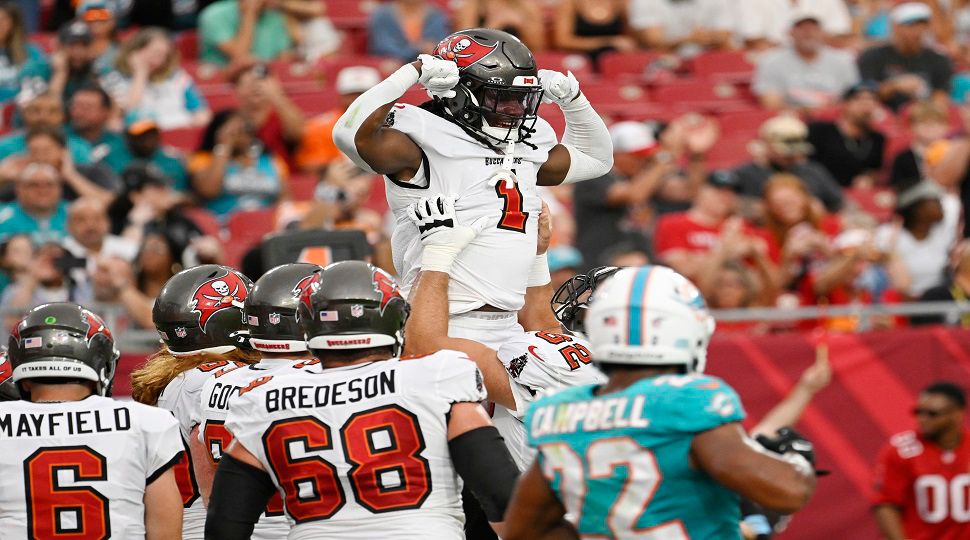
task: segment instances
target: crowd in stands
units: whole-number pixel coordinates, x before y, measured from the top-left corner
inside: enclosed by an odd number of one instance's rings
[[[965,299],[970,295],[969,220],[963,218],[970,196],[970,6],[967,0],[544,0],[177,0],[149,2],[114,0],[0,0],[0,313],[55,300],[120,304],[131,327],[150,327],[150,304],[164,280],[184,266],[210,261],[241,265],[255,279],[245,257],[266,233],[287,229],[362,229],[373,248],[375,262],[393,272],[381,180],[356,169],[332,144],[332,125],[353,99],[402,63],[430,50],[453,29],[483,25],[513,33],[533,49],[541,67],[575,72],[586,94],[611,126],[615,169],[603,178],[542,192],[554,214],[555,238],[549,257],[554,282],[601,264],[634,265],[651,261],[670,265],[696,282],[713,308],[818,306]],[[802,323],[849,331],[906,324],[900,317],[828,318]],[[564,122],[555,107],[539,110],[561,135]],[[765,332],[778,325],[750,323],[722,327]],[[419,104],[428,98],[415,88],[401,100]]]

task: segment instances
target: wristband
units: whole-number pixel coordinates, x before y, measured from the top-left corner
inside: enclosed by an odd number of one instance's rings
[[[549,269],[547,258],[547,254],[545,253],[536,256],[528,276],[527,287],[545,286],[551,282],[551,275]]]

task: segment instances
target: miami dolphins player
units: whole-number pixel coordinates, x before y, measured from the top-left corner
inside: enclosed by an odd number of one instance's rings
[[[608,375],[608,383],[570,388],[538,400],[527,410],[526,427],[529,443],[538,449],[536,460],[520,480],[505,520],[508,527],[504,540],[529,540],[586,537],[641,540],[740,539],[739,494],[771,509],[790,514],[805,505],[814,491],[815,475],[809,462],[794,450],[782,455],[768,452],[748,438],[739,425],[745,415],[735,391],[718,378],[703,375],[708,341],[714,324],[696,287],[671,269],[659,266],[621,269],[599,287],[584,317],[594,361]]]

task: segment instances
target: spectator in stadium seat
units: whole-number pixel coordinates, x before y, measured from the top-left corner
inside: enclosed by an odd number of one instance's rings
[[[896,110],[910,101],[932,97],[941,104],[947,103],[953,69],[950,59],[928,47],[925,40],[932,12],[928,6],[920,2],[905,2],[892,9],[893,34],[891,42],[883,45],[876,45],[862,52],[857,60],[862,78],[880,83],[880,96],[885,104]]]
[[[294,160],[299,170],[304,172],[321,173],[333,161],[342,155],[333,142],[333,128],[337,120],[360,94],[381,82],[382,79],[377,69],[367,66],[351,66],[342,69],[336,76],[335,89],[340,96],[338,106],[334,109],[308,120],[305,125],[299,146],[294,156]]]
[[[431,53],[437,43],[450,33],[450,25],[446,14],[426,0],[392,0],[378,6],[371,12],[368,22],[368,52],[373,55],[396,58],[402,61],[412,61],[420,53]]]
[[[23,127],[0,138],[0,156],[6,156],[25,153],[27,149],[26,136],[29,131],[39,128],[61,128],[65,121],[64,107],[60,99],[50,93],[43,93],[31,99],[21,106],[20,110]],[[87,164],[90,160],[91,147],[88,142],[73,134],[66,134],[66,143],[75,164]]]
[[[957,239],[957,229],[962,212],[958,196],[946,193],[931,180],[923,180],[899,192],[896,205],[896,213],[901,219],[897,222],[884,224],[877,229],[875,238],[877,247],[884,253],[892,253],[908,274],[909,287],[901,291],[911,298],[918,298],[927,290],[943,282],[951,251]]]
[[[946,107],[936,102],[929,100],[924,100],[913,104],[908,110],[908,117],[912,139],[910,146],[896,154],[891,165],[889,180],[891,186],[901,189],[909,185],[916,179],[929,176],[930,170],[928,161],[931,156],[933,147],[945,139],[950,130],[948,111]]]
[[[0,205],[0,229],[5,234],[28,234],[36,244],[48,241],[60,242],[67,234],[66,221],[67,203],[62,200],[62,182],[58,171],[52,166],[45,164],[29,164],[22,172],[15,185],[15,201]]]
[[[117,333],[119,323],[122,329],[133,327],[148,329],[155,328],[152,319],[152,310],[155,297],[151,297],[144,294],[136,287],[135,273],[130,262],[122,258],[106,256],[97,258],[91,272],[90,287],[93,300],[100,304],[107,304],[121,307],[126,316],[116,321],[113,327]]]
[[[82,0],[78,5],[76,10],[77,18],[85,22],[88,26],[92,35],[91,50],[92,54],[95,58],[94,63],[94,68],[97,73],[104,73],[113,70],[118,52],[117,35],[117,21],[114,10],[114,2],[107,0]]]
[[[741,0],[732,3],[732,8],[736,10],[737,33],[746,48],[757,50],[783,45],[788,42],[790,30],[795,18],[804,17],[806,12],[814,15],[824,33],[833,45],[840,46],[851,38],[853,30],[852,20],[845,0],[798,0],[786,1],[764,0]]]
[[[631,267],[639,267],[651,264],[651,259],[649,254],[644,247],[628,242],[621,242],[612,246],[604,251],[598,264],[602,266]]]
[[[850,53],[828,47],[825,43],[825,35],[816,11],[796,11],[792,16],[790,29],[791,45],[764,54],[757,64],[752,87],[763,107],[771,109],[791,108],[813,110],[834,104],[844,92],[859,81],[858,70]]]
[[[10,283],[20,279],[22,275],[30,271],[31,266],[34,256],[34,246],[29,236],[25,234],[4,235],[0,235],[0,295]]]
[[[614,0],[563,0],[557,4],[553,26],[555,46],[560,49],[587,53],[595,60],[601,53],[612,50],[623,51],[631,51],[636,49],[637,45],[636,39],[631,36],[628,30],[628,9],[626,1]]]
[[[238,112],[255,131],[257,137],[269,151],[282,158],[291,169],[295,169],[292,149],[298,145],[303,135],[304,123],[303,113],[287,96],[280,83],[268,70],[264,64],[255,64],[239,71],[234,78],[235,90],[239,103]]]
[[[202,10],[199,16],[200,61],[217,65],[243,65],[255,61],[269,61],[286,58],[291,53],[293,46],[283,13],[275,7],[275,3],[267,0],[219,0]]]
[[[695,54],[702,49],[719,49],[729,47],[732,41],[735,24],[733,1],[724,0],[632,0],[629,5],[629,24],[635,33],[641,46],[651,49]]]
[[[875,116],[879,113],[878,87],[871,83],[861,82],[848,89],[843,96],[838,117],[833,121],[816,121],[809,124],[808,140],[813,150],[810,158],[824,166],[838,183],[843,186],[869,187],[874,185],[882,167],[886,138],[874,125]]]
[[[966,303],[970,297],[970,241],[964,240],[954,250],[952,274],[941,284],[926,290],[920,298],[921,302],[953,302]],[[935,315],[920,316],[911,318],[914,324],[936,324],[940,323],[957,324],[966,329],[970,327],[970,312],[961,314]]]
[[[317,0],[289,0],[279,3],[279,8],[286,18],[286,23],[292,40],[298,56],[303,61],[311,63],[335,52],[341,47],[342,35],[325,15],[326,4]]]
[[[108,93],[99,86],[92,84],[78,89],[71,98],[69,110],[70,123],[67,129],[68,136],[76,135],[91,145],[91,161],[103,163],[116,173],[120,173],[126,161],[127,152],[124,140],[120,134],[110,130],[108,126],[112,111],[112,102]]]
[[[699,290],[704,294],[707,305],[712,309],[740,309],[773,306],[775,298],[773,292],[769,287],[763,287],[761,282],[771,280],[759,280],[756,273],[740,262],[731,258],[726,248],[720,247],[713,252],[715,256],[710,265],[704,268],[697,282]],[[753,321],[717,321],[717,333],[731,332],[762,333],[767,331],[769,325],[765,322]]]
[[[169,185],[179,192],[186,192],[189,188],[188,177],[183,157],[179,151],[173,148],[162,145],[161,133],[156,122],[151,119],[142,119],[130,123],[125,130],[125,139],[128,155],[123,170],[134,163],[145,163],[156,167],[169,181]]]
[[[714,252],[721,243],[734,257],[757,265],[773,266],[771,259],[778,257],[766,234],[753,228],[734,214],[737,208],[737,193],[740,188],[739,180],[731,171],[713,171],[700,190],[691,208],[685,212],[665,214],[658,220],[654,236],[654,251],[659,261],[695,281],[702,273],[706,265],[714,260]]]
[[[584,264],[583,257],[575,247],[566,245],[548,247],[547,253],[547,257],[549,269],[551,276],[551,281],[550,285],[553,290],[557,290],[560,286],[585,268],[593,265]]]
[[[17,5],[9,0],[0,2],[0,108],[12,103],[14,99],[20,92],[25,73],[29,74],[33,68],[33,64],[46,64],[46,59],[40,48],[29,42],[24,23],[23,13]]]
[[[802,121],[793,116],[781,115],[768,120],[759,129],[758,151],[754,160],[735,169],[739,179],[741,195],[749,199],[762,197],[765,184],[772,175],[779,172],[788,172],[799,178],[813,196],[821,200],[829,212],[836,212],[842,208],[843,196],[839,185],[822,165],[806,158],[812,148],[807,141],[808,128]]]
[[[69,103],[75,91],[82,87],[97,83],[98,78],[102,73],[97,71],[95,64],[96,56],[91,46],[92,37],[88,24],[76,19],[62,27],[58,33],[58,46],[51,55],[49,66],[35,64],[37,69],[23,75],[27,78],[28,98],[47,91],[59,97],[65,104]]]
[[[71,302],[86,304],[92,301],[91,289],[85,285],[74,283],[68,275],[64,264],[66,252],[57,242],[47,242],[38,247],[28,272],[19,275],[17,279],[5,288],[0,298],[0,312],[25,312],[38,305],[55,302]],[[18,316],[6,318],[5,327],[10,328],[20,321]]]
[[[25,167],[32,163],[42,163],[55,167],[64,183],[64,198],[70,200],[83,196],[97,198],[106,204],[114,198],[113,189],[117,187],[111,172],[97,166],[85,165],[83,174],[74,163],[69,152],[65,146],[65,140],[62,130],[57,128],[37,127],[26,134],[26,153],[13,155],[0,162],[0,181],[15,182]]]
[[[100,81],[124,112],[126,119],[139,118],[152,118],[162,130],[205,126],[211,118],[211,111],[197,86],[189,74],[179,66],[179,54],[167,32],[163,29],[150,27],[139,30],[135,35],[127,39],[118,52],[117,62],[112,66],[113,71],[102,77]]]
[[[509,33],[521,39],[533,53],[546,49],[545,31],[543,22],[544,16],[539,4],[526,0],[463,0],[453,14],[454,27],[459,29],[480,27],[498,29]]]
[[[955,505],[963,500],[964,476],[970,468],[970,433],[965,425],[966,399],[964,388],[954,382],[937,381],[922,389],[912,410],[918,429],[894,434],[880,451],[874,473],[873,514],[885,539],[924,539],[965,538],[970,534],[970,525],[962,517],[962,508]]]
[[[227,219],[232,212],[270,208],[281,199],[289,199],[288,174],[286,165],[259,142],[253,129],[242,114],[230,109],[217,112],[203,134],[200,146],[190,159],[188,165],[193,190],[204,202],[204,206],[222,219]]]
[[[137,245],[141,245],[147,230],[157,231],[181,245],[188,245],[195,239],[202,236],[202,230],[184,214],[183,207],[187,200],[186,196],[173,190],[168,179],[153,164],[135,163],[125,169],[122,174],[124,185],[123,191],[109,207],[108,212],[112,233],[123,237]],[[177,254],[181,258],[181,250]]]
[[[98,257],[117,257],[130,262],[134,259],[138,249],[138,245],[122,237],[110,234],[110,223],[107,212],[107,205],[98,199],[80,198],[69,205],[67,211],[67,225],[68,235],[62,243],[66,250],[75,257],[86,262],[83,273],[91,272]]]
[[[821,204],[809,194],[804,185],[796,176],[783,173],[772,176],[764,189],[765,226],[781,253],[780,272],[781,288],[797,292],[800,283],[812,267],[822,262],[831,254],[831,238],[838,234],[840,223],[835,217],[826,215]]]

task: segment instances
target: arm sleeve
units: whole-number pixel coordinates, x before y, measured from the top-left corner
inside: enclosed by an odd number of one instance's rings
[[[142,419],[140,423],[145,436],[146,485],[151,483],[179,461],[184,452],[184,447],[178,424],[171,414],[161,409],[154,409],[150,418]]]
[[[227,454],[220,462],[216,472],[208,505],[204,536],[208,540],[248,540],[251,536],[256,523],[276,489],[268,473],[238,460]]]

